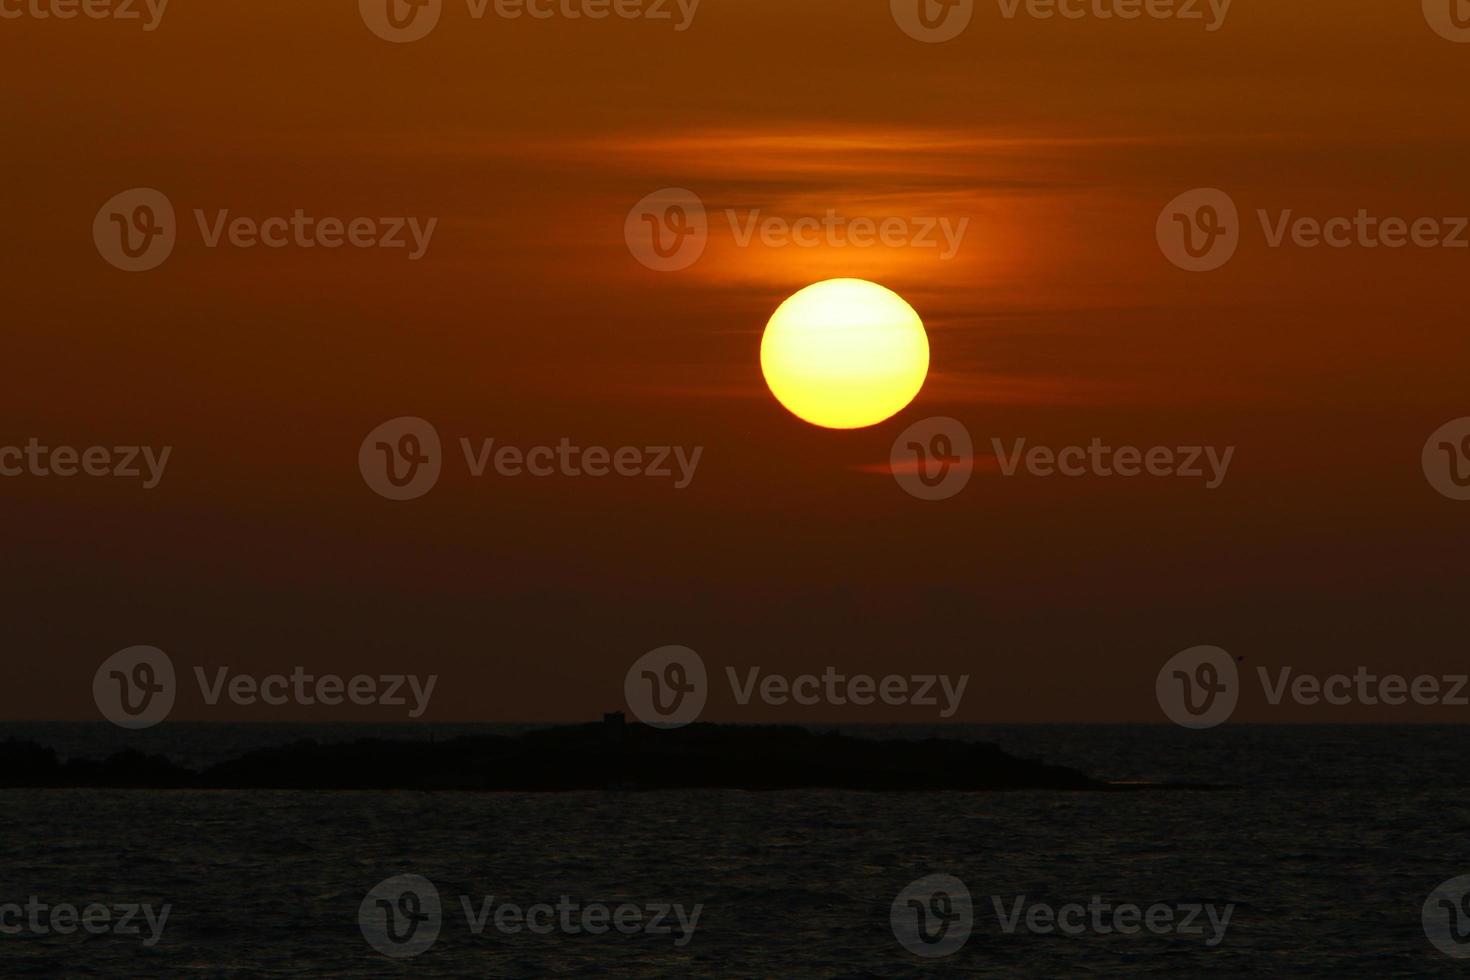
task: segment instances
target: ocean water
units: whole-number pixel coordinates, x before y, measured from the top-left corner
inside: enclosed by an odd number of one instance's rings
[[[1420,912],[1437,885],[1470,871],[1470,800],[1460,756],[1468,731],[1454,727],[1229,727],[1198,733],[1164,726],[961,726],[944,734],[995,741],[1012,752],[1118,779],[1189,779],[1232,784],[1226,791],[1138,793],[994,793],[701,792],[524,794],[7,790],[0,834],[0,902],[170,904],[169,916],[153,946],[142,935],[0,935],[0,976],[322,976],[901,977],[950,974],[989,977],[1423,977],[1462,975],[1467,967],[1430,944]],[[303,736],[325,739],[400,732],[378,726],[178,725],[125,735],[105,725],[6,725],[0,733],[53,744],[63,755],[99,755],[129,743],[195,765]],[[1200,934],[1005,932],[994,901],[1009,912],[1020,895],[1033,902],[1233,907],[1217,944],[1208,924]],[[492,896],[491,907],[548,903],[700,907],[689,933],[473,932],[460,898],[476,911]],[[890,909],[908,883],[935,874],[953,875],[973,896],[973,933],[953,953],[923,959],[899,944]],[[407,873],[432,881],[442,906],[437,938],[418,955],[394,960],[375,951],[359,922],[364,899],[379,882]],[[485,726],[419,727],[419,737],[442,737]],[[927,728],[849,730],[891,736],[929,735]]]

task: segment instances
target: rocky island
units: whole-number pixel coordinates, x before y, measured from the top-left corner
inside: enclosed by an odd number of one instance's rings
[[[626,723],[619,713],[600,723],[551,727],[514,736],[474,735],[442,740],[372,738],[335,744],[308,740],[257,751],[195,771],[177,765],[165,757],[126,750],[99,761],[80,759],[59,760],[52,749],[13,739],[0,744],[0,787],[104,787],[108,788],[483,791],[626,791],[713,788],[768,790],[815,788],[873,791],[1113,790],[1174,787],[1101,783],[1074,769],[1013,757],[992,744],[935,738],[918,740],[874,739],[788,726],[745,726],[699,723],[673,731]]]

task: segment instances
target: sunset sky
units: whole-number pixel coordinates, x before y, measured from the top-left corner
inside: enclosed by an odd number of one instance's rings
[[[1435,35],[1415,3],[1237,0],[1218,32],[1194,22],[1007,19],[991,1],[955,41],[925,45],[899,31],[884,0],[703,0],[688,30],[649,20],[475,19],[455,0],[423,41],[391,45],[368,32],[353,2],[176,3],[153,32],[115,21],[0,19],[4,167],[2,444],[173,446],[166,476],[153,491],[121,479],[0,479],[6,526],[0,636],[12,667],[0,708],[6,719],[92,719],[91,674],[114,650],[150,643],[182,667],[440,674],[430,721],[584,720],[621,707],[623,672],[648,649],[682,643],[716,669],[971,674],[959,721],[1161,721],[1153,678],[1168,657],[1198,643],[1297,671],[1464,673],[1464,574],[1470,507],[1435,494],[1419,465],[1427,436],[1470,411],[1469,249],[1270,248],[1256,215],[1438,217],[1470,214],[1470,139],[1464,127],[1470,48]],[[873,279],[907,298],[928,328],[932,371],[916,402],[882,425],[843,433],[801,423],[773,400],[759,372],[760,331],[782,298],[833,276]],[[1001,476],[990,438],[1046,445],[1236,446],[1228,480],[1212,491],[1189,479]],[[458,438],[506,443],[703,447],[694,480],[470,477]],[[206,248],[193,209],[232,214],[438,218],[429,250]],[[739,246],[724,213],[969,219],[954,259],[934,249]],[[397,415],[429,419],[446,442],[444,478],[422,499],[392,503],[367,488],[355,462],[364,435]],[[906,495],[885,468],[897,433],[940,414],[961,420],[976,438],[977,474],[959,496],[929,503]],[[179,213],[179,244],[158,270],[125,274],[100,259],[90,231],[99,206],[129,187],[159,188]],[[1241,209],[1240,251],[1218,272],[1186,273],[1162,256],[1153,227],[1167,201],[1199,186],[1224,189]],[[710,245],[689,270],[658,273],[630,255],[623,224],[634,202],[667,186],[691,189],[709,210]],[[1248,687],[1236,721],[1465,720],[1466,709],[1267,709]],[[707,714],[718,721],[926,721],[933,712],[737,708],[717,685]],[[356,720],[358,714],[209,710],[185,693],[177,717]]]

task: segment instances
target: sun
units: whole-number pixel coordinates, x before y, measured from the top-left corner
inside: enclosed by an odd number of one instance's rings
[[[881,423],[906,407],[922,388],[929,368],[929,344],[922,322],[912,307],[892,290],[865,280],[845,278],[822,281],[806,287],[784,300],[769,320],[761,343],[761,368],[774,397],[793,414],[814,425],[837,429],[861,428]]]

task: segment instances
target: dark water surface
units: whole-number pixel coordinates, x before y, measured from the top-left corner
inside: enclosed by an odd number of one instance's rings
[[[1201,733],[1159,726],[963,726],[944,733],[998,742],[1009,751],[1115,778],[1211,780],[1240,787],[1220,792],[1119,793],[869,794],[826,791],[507,794],[344,792],[8,791],[0,831],[0,902],[169,903],[171,911],[156,945],[119,935],[0,935],[0,976],[142,976],[885,976],[1402,977],[1462,975],[1465,966],[1433,948],[1424,932],[1420,910],[1437,884],[1470,871],[1470,804],[1459,753],[1469,731],[1453,727],[1229,727]],[[374,726],[176,725],[125,735],[105,725],[5,725],[0,735],[34,738],[65,754],[98,755],[129,744],[195,765],[305,735],[325,739],[399,732]],[[1210,947],[1208,935],[1004,933],[991,896],[1010,906],[1023,894],[1028,902],[1234,905],[1222,942]],[[554,905],[563,895],[579,903],[703,906],[687,944],[674,935],[472,933],[459,901]],[[961,878],[974,897],[975,931],[958,953],[920,960],[897,943],[889,907],[907,883],[936,872]],[[406,872],[432,880],[444,902],[440,938],[420,956],[394,961],[373,951],[359,925],[359,905],[379,881]],[[439,725],[418,730],[441,737],[485,727]],[[918,736],[929,728],[847,730]]]

